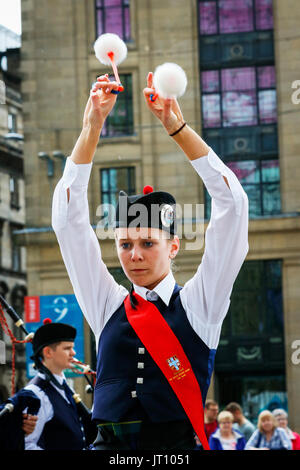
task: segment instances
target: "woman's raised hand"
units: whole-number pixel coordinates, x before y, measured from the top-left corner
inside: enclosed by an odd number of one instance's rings
[[[171,134],[180,128],[184,122],[183,116],[177,101],[175,98],[165,99],[159,96],[158,95],[154,102],[150,100],[151,95],[155,96],[156,94],[155,88],[153,86],[153,73],[149,71],[147,78],[147,87],[143,90],[146,103],[148,107],[151,111],[161,122],[165,128],[169,135]]]
[[[110,93],[113,90],[117,91],[120,85],[115,81],[110,81],[107,73],[97,78],[97,82],[94,83],[92,88],[90,94],[84,113],[83,122],[83,127],[91,127],[95,129],[100,129],[103,125],[106,118],[111,111],[115,104],[117,98],[117,94]]]

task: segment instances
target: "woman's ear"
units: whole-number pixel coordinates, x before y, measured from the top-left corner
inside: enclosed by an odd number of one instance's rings
[[[169,258],[172,259],[174,259],[176,256],[178,252],[180,247],[180,243],[179,239],[177,235],[176,235],[168,242],[172,245],[171,246],[169,254]]]

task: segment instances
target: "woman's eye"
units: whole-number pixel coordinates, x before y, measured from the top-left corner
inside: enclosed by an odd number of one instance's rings
[[[129,243],[122,243],[121,246],[123,249],[127,249],[129,247]]]
[[[147,241],[146,240],[145,245],[147,248],[149,247],[152,247],[153,246],[153,242],[149,241]]]

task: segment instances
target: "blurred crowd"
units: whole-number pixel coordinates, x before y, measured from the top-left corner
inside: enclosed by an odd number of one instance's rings
[[[300,450],[300,435],[289,428],[288,422],[288,413],[283,409],[276,409],[272,411],[266,410],[261,411],[258,417],[256,427],[250,420],[245,417],[242,407],[237,402],[231,402],[221,412],[217,402],[209,398],[205,404],[204,412],[205,430],[208,441],[211,450]],[[196,436],[196,445],[200,450],[201,444]]]

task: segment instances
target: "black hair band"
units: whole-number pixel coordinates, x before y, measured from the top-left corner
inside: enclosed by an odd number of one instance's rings
[[[169,136],[173,136],[172,137],[179,133],[186,125],[188,123],[184,122],[184,124],[177,130],[173,133],[171,134],[169,134]]]

